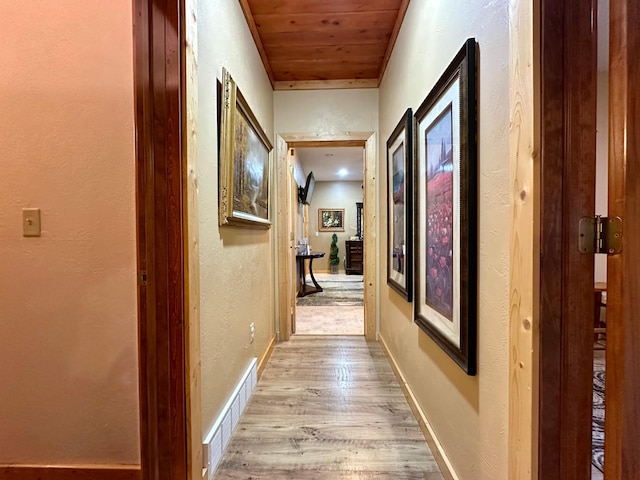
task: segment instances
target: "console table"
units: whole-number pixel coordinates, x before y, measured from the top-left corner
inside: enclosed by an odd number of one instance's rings
[[[313,258],[322,258],[325,254],[321,252],[320,253],[316,253],[296,255],[297,270],[298,276],[298,297],[304,297],[304,296],[323,291],[322,287],[318,284],[313,274],[312,267]],[[306,285],[305,266],[305,260],[309,260],[309,272],[313,285]]]

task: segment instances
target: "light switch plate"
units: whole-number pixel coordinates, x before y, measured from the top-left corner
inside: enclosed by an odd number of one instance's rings
[[[37,237],[41,236],[41,223],[40,208],[22,208],[23,218],[23,236],[28,237]]]

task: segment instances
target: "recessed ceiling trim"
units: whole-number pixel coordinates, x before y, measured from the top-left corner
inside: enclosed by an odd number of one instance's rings
[[[398,15],[389,40],[387,47],[381,66],[377,81],[378,88],[382,80],[388,63],[396,41],[406,13],[410,0],[403,0],[399,8]]]
[[[378,88],[378,79],[349,79],[347,80],[320,80],[298,81],[276,81],[274,87],[275,90],[316,90],[339,89],[351,89]]]
[[[241,7],[249,28],[255,44],[257,48],[272,87],[274,89],[275,78],[270,66],[267,54],[259,34],[254,18],[247,0],[239,0]]]

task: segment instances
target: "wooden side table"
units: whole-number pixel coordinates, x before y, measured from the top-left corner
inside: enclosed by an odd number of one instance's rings
[[[318,253],[296,255],[297,270],[298,276],[298,297],[304,297],[304,296],[323,291],[322,287],[318,284],[313,274],[312,267],[313,258],[321,258],[325,255],[322,251]],[[305,260],[309,260],[309,272],[313,285],[306,285],[305,264],[304,265]]]

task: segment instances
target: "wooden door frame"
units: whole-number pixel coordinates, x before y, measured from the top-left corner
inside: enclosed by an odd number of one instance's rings
[[[289,209],[288,207],[289,225],[289,229],[288,233],[290,237],[289,264],[289,292],[290,298],[294,298],[297,292],[297,277],[296,272],[295,241],[296,226],[294,223],[296,216],[295,210],[298,205],[298,186],[294,175],[293,166],[291,162],[291,158],[293,149],[289,149],[287,159]],[[296,326],[296,309],[292,307],[290,316],[291,320],[291,331],[295,334]]]
[[[540,236],[538,317],[539,321],[538,445],[537,456],[538,478],[542,480],[591,478],[591,444],[584,440],[591,437],[593,335],[589,327],[593,322],[593,255],[581,255],[577,247],[579,218],[595,215],[595,150],[597,73],[596,56],[596,36],[591,24],[595,1],[571,0],[540,0],[541,13],[540,22],[540,133],[541,137],[539,215]]]
[[[609,79],[609,217],[620,216],[623,220],[622,253],[608,258],[607,337],[606,368],[605,479],[628,480],[637,478],[640,470],[640,455],[638,451],[638,443],[640,435],[640,419],[637,414],[637,407],[640,401],[640,371],[637,367],[638,349],[640,342],[640,323],[637,318],[640,299],[640,286],[638,268],[640,264],[640,227],[636,221],[640,216],[640,142],[637,134],[640,130],[640,93],[637,87],[637,80],[640,76],[640,65],[636,59],[640,43],[637,27],[640,17],[640,8],[635,0],[610,0],[610,45],[611,49]]]
[[[278,302],[278,337],[280,341],[289,341],[291,328],[290,308],[291,300],[287,294],[291,277],[287,262],[283,262],[289,255],[289,220],[286,204],[288,173],[286,160],[289,148],[304,147],[362,147],[364,151],[364,229],[365,233],[364,242],[364,335],[367,340],[376,340],[377,331],[376,286],[377,259],[376,250],[376,211],[377,207],[376,196],[376,172],[377,136],[375,132],[341,132],[333,134],[295,134],[279,133],[276,139],[276,158],[277,214],[278,285],[288,285],[285,289],[279,287]]]
[[[188,442],[185,361],[186,338],[184,237],[185,233],[184,202],[183,105],[184,82],[183,41],[184,0],[133,0],[135,117],[136,135],[136,186],[138,297],[139,383],[142,479],[188,479]]]

